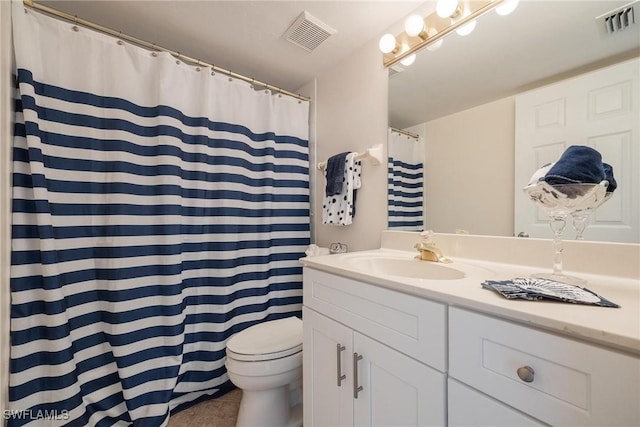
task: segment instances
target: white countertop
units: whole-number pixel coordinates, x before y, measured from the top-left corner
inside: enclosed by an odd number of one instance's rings
[[[640,283],[633,278],[606,276],[594,274],[580,274],[588,283],[583,286],[622,307],[614,308],[566,303],[544,300],[539,301],[509,300],[496,292],[482,288],[481,283],[485,280],[504,280],[529,276],[533,273],[547,270],[528,266],[500,263],[475,259],[452,257],[452,264],[439,264],[452,267],[467,273],[465,278],[450,280],[431,280],[376,274],[366,269],[355,269],[350,261],[356,253],[358,257],[373,257],[384,255],[413,259],[417,252],[382,249],[342,254],[301,258],[301,263],[307,267],[370,283],[374,285],[489,314],[513,321],[534,326],[566,336],[577,338],[608,347],[640,355]]]

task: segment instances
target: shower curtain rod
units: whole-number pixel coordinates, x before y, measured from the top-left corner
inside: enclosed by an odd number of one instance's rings
[[[190,63],[194,65],[212,69],[212,70],[244,81],[263,88],[304,101],[310,101],[311,98],[253,79],[223,68],[207,63],[160,46],[111,29],[67,13],[36,2],[32,0],[23,0],[24,5],[33,9],[41,11],[73,23],[76,25],[80,25],[117,38],[153,51],[162,51],[167,52],[182,61]]]
[[[390,127],[391,131],[393,131],[407,136],[417,139],[421,138],[419,134],[414,134],[410,132],[399,129],[392,127]]]

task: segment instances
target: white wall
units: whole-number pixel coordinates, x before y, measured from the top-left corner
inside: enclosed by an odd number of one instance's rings
[[[317,94],[314,100],[316,111],[316,162],[323,161],[335,154],[346,151],[362,152],[374,144],[383,144],[386,157],[388,115],[387,108],[388,74],[382,63],[382,56],[379,51],[376,40],[367,44],[329,72],[324,73],[317,78]],[[322,173],[313,164],[309,173],[316,174],[314,180],[315,198],[313,208],[313,223],[315,230],[315,243],[326,248],[333,242],[347,243],[349,251],[372,249],[380,247],[380,236],[387,223],[387,171],[386,160],[382,165],[374,166],[367,160],[363,160],[362,177],[362,187],[358,190],[356,206],[357,210],[353,223],[348,226],[331,226],[322,224],[322,197],[326,182]]]
[[[425,204],[426,220],[425,227],[440,232],[454,232],[460,228],[475,234],[512,236],[513,232],[513,189],[514,99],[510,97],[426,123],[425,128]],[[375,166],[363,161],[363,187],[358,191],[357,214],[353,225],[341,227],[322,225],[322,198],[325,182],[323,175],[313,167],[316,163],[342,151],[361,151],[377,143],[382,143],[386,154],[388,117],[388,75],[382,63],[375,39],[331,70],[319,76],[316,80],[314,103],[315,134],[310,137],[316,141],[311,148],[311,182],[316,196],[312,203],[312,222],[315,234],[314,242],[322,247],[334,242],[346,243],[351,251],[371,249],[380,247],[380,234],[387,226],[386,165]]]
[[[512,236],[514,228],[514,185],[515,97],[509,97],[438,119],[426,123],[425,178],[425,228],[444,233],[454,233],[459,228],[472,234]]]
[[[11,26],[11,3],[7,1],[0,1],[0,285],[0,413],[8,407],[9,343],[10,300],[9,289],[10,239],[11,209],[11,139],[12,107],[11,102],[13,85],[12,81]]]

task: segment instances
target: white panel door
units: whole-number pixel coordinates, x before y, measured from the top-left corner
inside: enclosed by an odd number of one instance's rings
[[[353,425],[353,411],[351,357],[353,352],[352,345],[352,330],[303,306],[304,335],[303,340],[303,399],[304,425],[311,427],[344,427]],[[344,378],[338,380],[339,375]]]
[[[354,387],[363,387],[354,398],[354,426],[394,427],[409,426],[446,426],[446,375],[428,367],[407,356],[362,335],[354,332],[354,353],[352,357],[362,357],[358,360],[354,360]]]
[[[602,154],[604,162],[612,165],[618,186],[611,199],[601,206],[592,215],[584,235],[585,240],[594,240],[624,242],[640,242],[640,59],[637,58],[516,96],[515,197],[515,234],[526,233],[532,237],[548,238],[552,237],[547,214],[526,197],[522,190],[533,173],[544,164],[557,160],[565,149],[571,145],[587,145],[597,150]],[[570,219],[563,236],[570,239],[575,236]]]

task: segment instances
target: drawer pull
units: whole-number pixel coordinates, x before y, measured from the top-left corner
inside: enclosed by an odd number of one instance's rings
[[[338,343],[337,346],[337,352],[336,350],[337,358],[337,386],[340,387],[341,385],[342,380],[346,380],[346,375],[342,373],[341,362],[341,352],[345,350],[345,346],[342,345]]]
[[[363,386],[358,385],[359,381],[358,376],[358,361],[362,360],[364,356],[357,354],[359,353],[354,353],[353,356],[353,368],[354,374],[353,395],[354,399],[357,399],[358,397],[359,392],[363,390]]]
[[[525,366],[517,369],[517,374],[520,379],[525,382],[529,383],[533,382],[534,378],[535,372],[530,366]]]

